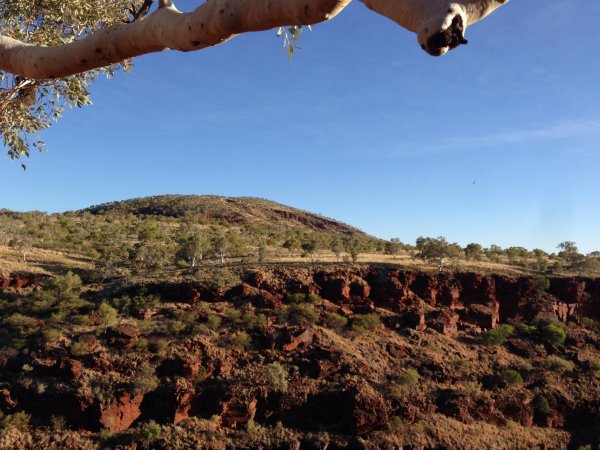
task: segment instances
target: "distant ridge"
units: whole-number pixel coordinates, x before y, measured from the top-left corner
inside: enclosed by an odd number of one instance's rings
[[[81,211],[99,215],[121,215],[132,214],[137,216],[144,215],[180,218],[185,217],[198,217],[207,222],[226,222],[232,224],[263,224],[268,225],[277,224],[310,230],[316,230],[347,235],[368,236],[363,231],[338,221],[312,213],[264,199],[252,197],[230,197],[211,195],[160,195],[106,203],[92,206]]]

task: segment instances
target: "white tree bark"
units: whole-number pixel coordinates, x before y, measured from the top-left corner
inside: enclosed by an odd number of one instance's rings
[[[333,18],[349,4],[352,0],[208,0],[191,13],[182,13],[175,8],[170,1],[161,0],[159,9],[143,20],[125,24],[119,24],[97,32],[86,38],[64,45],[52,47],[30,45],[0,34],[0,70],[20,75],[28,79],[39,80],[60,78],[116,63],[145,54],[170,49],[185,51],[199,50],[222,43],[240,33],[266,30],[288,25],[306,25],[319,23]],[[393,20],[400,25],[418,34],[422,47],[431,54],[442,54],[453,48],[453,44],[430,51],[427,41],[431,36],[450,28],[456,15],[460,15],[463,24],[458,33],[462,36],[467,26],[483,18],[507,0],[460,0],[452,2],[445,0],[361,0],[371,9]]]
[[[417,34],[419,44],[424,50],[435,56],[439,56],[459,45],[466,42],[464,38],[464,33],[467,27],[481,20],[501,6],[505,4],[510,0],[361,0],[367,7],[376,12],[391,19],[404,28]],[[443,35],[442,43],[450,45],[434,46],[430,39],[440,33],[449,35],[451,31],[458,33],[456,45],[448,41],[452,36]],[[458,16],[461,20],[460,29],[451,30],[454,20]]]

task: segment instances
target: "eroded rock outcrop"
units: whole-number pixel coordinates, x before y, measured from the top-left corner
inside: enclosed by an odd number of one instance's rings
[[[18,289],[35,286],[41,283],[49,277],[48,275],[30,273],[20,272],[16,272],[6,275],[0,275],[0,291],[3,290],[10,289],[8,288]]]
[[[102,426],[112,432],[120,432],[128,429],[133,422],[139,417],[141,413],[140,408],[144,395],[140,393],[135,395],[125,393],[105,404],[100,406],[100,414],[99,421]]]

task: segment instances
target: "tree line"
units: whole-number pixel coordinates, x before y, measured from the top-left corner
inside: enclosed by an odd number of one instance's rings
[[[290,227],[283,224],[233,224],[220,221],[210,223],[193,215],[179,218],[163,216],[93,214],[86,212],[49,215],[41,212],[20,213],[4,210],[0,212],[0,244],[9,246],[18,251],[21,259],[26,262],[33,248],[75,253],[87,256],[106,277],[126,271],[147,273],[170,269],[197,269],[200,264],[224,265],[232,261],[264,263],[271,259],[300,258],[315,262],[334,255],[336,262],[358,262],[365,253],[426,260],[442,268],[459,260],[482,261],[507,264],[541,272],[569,270],[586,273],[600,270],[600,252],[596,251],[585,255],[579,251],[575,242],[566,241],[559,244],[556,252],[550,253],[538,248],[531,250],[515,246],[504,248],[494,244],[486,248],[475,242],[463,247],[442,237],[418,237],[414,245],[402,242],[399,238],[384,240],[360,234],[347,234]]]

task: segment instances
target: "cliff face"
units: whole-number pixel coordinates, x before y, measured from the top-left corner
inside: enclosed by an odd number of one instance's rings
[[[514,448],[564,448],[568,442],[587,445],[600,439],[600,412],[597,396],[600,386],[594,363],[600,355],[600,333],[581,324],[600,319],[600,280],[579,278],[550,278],[550,289],[540,290],[537,278],[469,273],[431,273],[384,267],[285,267],[248,269],[222,289],[190,279],[108,287],[103,292],[90,288],[87,294],[89,324],[64,328],[60,340],[49,343],[42,340],[44,324],[54,319],[46,312],[24,346],[21,337],[0,347],[0,412],[7,415],[26,410],[41,427],[31,432],[43,440],[48,438],[47,424],[56,416],[65,419],[64,442],[94,441],[102,428],[134,438],[128,431],[152,419],[163,425],[164,436],[152,448],[218,448],[226,440],[235,448],[394,448],[400,443],[406,448]],[[539,330],[512,336],[499,346],[483,345],[481,334],[506,322],[529,322],[540,316],[567,323],[565,343],[548,342]],[[157,295],[161,299],[146,310],[123,309],[119,320],[106,329],[97,314],[97,303],[124,304],[115,298]],[[5,277],[1,287],[26,306],[31,293],[25,286],[43,286],[43,280],[23,275]],[[0,448],[60,448],[59,443],[34,446],[0,432]],[[365,334],[351,325],[366,314],[378,318]],[[259,437],[246,434],[255,424],[265,427]],[[504,378],[510,370],[520,372],[521,381]],[[567,365],[556,370],[551,364]]]
[[[600,318],[600,279],[549,277],[550,287],[547,291],[539,289],[537,277],[509,277],[502,275],[484,275],[476,273],[439,273],[368,267],[349,267],[345,269],[331,269],[315,270],[292,268],[263,269],[250,271],[241,277],[241,284],[225,292],[216,292],[194,281],[157,283],[144,286],[149,292],[157,294],[169,301],[181,301],[195,304],[199,301],[213,302],[238,297],[255,297],[259,305],[269,304],[273,307],[279,307],[283,299],[292,294],[314,294],[356,313],[372,312],[377,308],[384,308],[397,313],[420,313],[437,308],[444,308],[458,314],[463,322],[471,322],[484,328],[495,328],[497,323],[512,320],[531,320],[538,315],[555,316],[564,322],[576,320],[580,315],[596,319]]]

